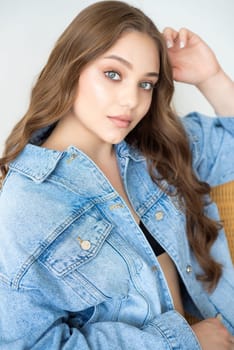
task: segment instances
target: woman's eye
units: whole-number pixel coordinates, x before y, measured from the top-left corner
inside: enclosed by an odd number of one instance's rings
[[[121,78],[120,79],[120,74],[114,71],[106,71],[105,74],[105,76],[112,80],[120,80]]]
[[[145,90],[152,90],[154,88],[154,84],[150,82],[142,82],[141,84],[140,82],[140,87],[144,89]]]

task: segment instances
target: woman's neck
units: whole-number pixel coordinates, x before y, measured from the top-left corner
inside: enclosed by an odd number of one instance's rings
[[[66,150],[71,145],[76,147],[83,152],[94,161],[97,165],[101,164],[103,165],[113,161],[115,157],[114,147],[110,144],[102,141],[96,137],[90,137],[90,134],[84,130],[80,130],[77,126],[76,122],[67,116],[59,121],[55,128],[49,136],[41,146],[44,147],[57,150],[62,151]]]

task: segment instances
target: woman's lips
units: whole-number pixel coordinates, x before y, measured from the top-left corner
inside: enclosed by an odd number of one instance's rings
[[[109,116],[108,118],[117,126],[121,128],[125,128],[129,127],[129,126],[131,122],[131,118],[128,116]]]

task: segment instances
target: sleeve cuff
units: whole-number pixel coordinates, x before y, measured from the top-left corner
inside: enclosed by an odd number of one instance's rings
[[[189,349],[194,350],[201,350],[198,340],[195,334],[192,329],[184,318],[177,312],[173,310],[160,315],[160,317],[156,318],[148,324],[144,330],[153,333],[158,333],[166,339],[168,343],[170,349],[177,350],[175,349],[185,350]]]

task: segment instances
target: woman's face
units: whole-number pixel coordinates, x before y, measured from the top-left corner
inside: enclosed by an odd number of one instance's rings
[[[79,140],[83,139],[86,143],[97,145],[101,143],[116,144],[123,140],[126,136],[139,122],[146,114],[150,106],[152,97],[153,89],[158,79],[159,71],[160,67],[158,51],[152,38],[145,34],[135,31],[131,31],[124,34],[110,49],[86,66],[81,72],[78,85],[76,97],[70,117],[73,121],[74,132]]]

